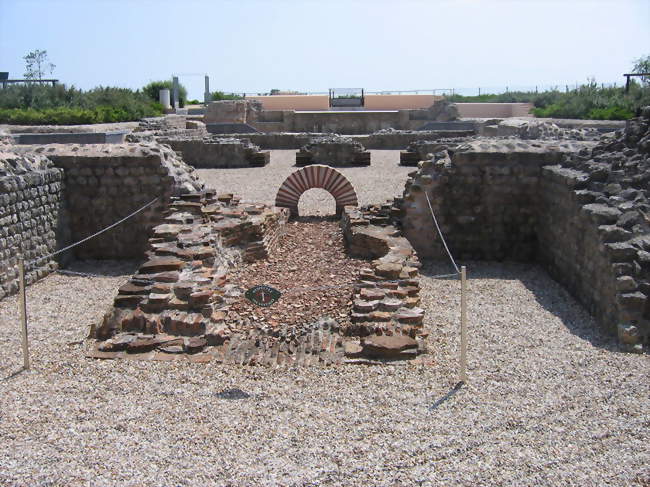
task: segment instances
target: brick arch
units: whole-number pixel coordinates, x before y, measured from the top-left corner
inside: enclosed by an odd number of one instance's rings
[[[329,192],[335,199],[337,216],[342,213],[344,206],[358,206],[357,195],[352,185],[344,175],[332,167],[321,165],[311,165],[300,169],[291,174],[281,185],[276,196],[275,206],[289,208],[292,216],[298,216],[298,202],[302,194],[309,189],[320,188]]]

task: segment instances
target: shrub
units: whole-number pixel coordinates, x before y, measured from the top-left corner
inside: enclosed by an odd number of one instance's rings
[[[593,79],[588,82],[573,90],[563,92],[556,89],[540,93],[530,92],[514,92],[498,94],[488,94],[477,96],[470,96],[454,95],[447,98],[451,101],[458,102],[532,102],[535,107],[531,112],[537,117],[587,119],[600,119],[621,120],[630,118],[642,107],[650,104],[650,86],[646,87],[632,80],[628,94],[622,87],[600,87]]]
[[[220,91],[216,91],[211,93],[211,100],[213,101],[230,100],[234,100],[243,99],[244,97],[240,95],[232,93],[228,94],[225,93]]]
[[[23,109],[18,108],[8,109],[0,109],[0,123],[31,125],[68,125],[102,123],[106,123],[138,120],[143,117],[159,115],[162,110],[156,110],[152,107],[145,113],[112,106],[101,106],[91,109],[76,107],[62,107],[37,110],[31,108]]]
[[[170,89],[170,96],[173,96],[173,82],[169,80],[165,81],[160,80],[151,82],[142,88],[142,92],[151,100],[155,102],[159,102],[159,92],[163,89]],[[179,101],[180,107],[184,107],[187,101],[187,90],[183,85],[179,83]]]
[[[138,120],[144,117],[162,115],[162,105],[153,102],[141,92],[123,88],[100,87],[84,92],[73,87],[67,89],[65,85],[47,86],[36,84],[27,84],[23,85],[14,85],[0,91],[0,99],[1,121],[5,123],[28,124],[80,124],[114,122]]]

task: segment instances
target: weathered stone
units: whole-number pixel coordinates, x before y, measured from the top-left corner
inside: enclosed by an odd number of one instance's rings
[[[391,312],[396,310],[403,306],[403,302],[401,300],[393,298],[386,298],[379,303],[379,309],[383,311],[387,311]]]
[[[618,337],[621,343],[631,345],[635,345],[641,342],[641,334],[638,328],[632,324],[626,323],[619,323],[617,328],[618,332]]]
[[[383,263],[375,267],[375,273],[379,276],[389,279],[395,279],[399,278],[403,267],[402,265],[394,263]]]
[[[343,345],[344,347],[344,353],[346,357],[351,357],[353,358],[362,356],[363,348],[358,341],[345,341]]]
[[[155,257],[141,265],[140,270],[141,273],[146,274],[181,270],[185,263],[181,260],[173,257]]]
[[[363,355],[373,358],[386,358],[390,359],[401,358],[406,354],[413,355],[408,351],[417,350],[417,342],[412,337],[401,335],[397,335],[389,336],[384,335],[380,336],[371,336],[363,339]]]
[[[620,210],[603,204],[594,203],[583,206],[583,211],[587,214],[598,224],[615,224],[621,215]]]
[[[361,290],[359,295],[361,300],[370,301],[382,300],[386,294],[383,290],[375,288],[365,288]]]
[[[369,301],[361,299],[356,299],[353,304],[354,311],[362,313],[368,313],[372,311],[376,310],[379,305],[380,301],[377,300]]]
[[[187,340],[185,344],[185,350],[189,353],[197,353],[203,350],[207,344],[207,340],[202,337],[192,337]]]
[[[637,251],[631,244],[622,242],[616,243],[609,243],[605,244],[605,248],[606,248],[613,262],[620,262],[634,259],[636,257]]]
[[[391,320],[392,314],[388,312],[380,311],[374,311],[370,313],[369,317],[370,321],[383,322],[387,322]]]
[[[424,312],[421,308],[401,308],[395,313],[394,318],[401,323],[412,324],[420,324],[423,322]]]
[[[128,343],[126,349],[127,353],[143,353],[148,352],[156,348],[160,343],[159,341],[153,338],[136,338],[136,339]]]

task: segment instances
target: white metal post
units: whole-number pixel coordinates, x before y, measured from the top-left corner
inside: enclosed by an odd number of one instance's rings
[[[462,265],[461,270],[461,332],[460,355],[460,382],[467,382],[467,306],[466,267]]]
[[[30,368],[29,358],[28,339],[27,320],[26,297],[25,274],[24,259],[22,255],[19,258],[19,276],[20,296],[19,303],[21,319],[22,337],[22,345],[24,360],[24,369],[27,370]]]

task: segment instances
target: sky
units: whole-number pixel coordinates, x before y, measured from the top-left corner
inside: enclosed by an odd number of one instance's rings
[[[572,85],[594,78],[600,83],[624,83],[623,73],[631,72],[634,59],[650,54],[650,0],[401,0],[314,1],[306,0],[171,1],[161,0],[0,0],[0,71],[9,71],[11,79],[21,77],[25,70],[24,56],[35,49],[47,50],[49,60],[57,66],[51,75],[65,84],[87,89],[100,85],[139,88],[153,80],[168,79],[175,73],[188,89],[190,98],[203,99],[203,74],[209,75],[211,91],[262,93],[272,89],[325,92],[330,88],[364,88],[369,91],[455,88],[458,92],[496,91],[508,85],[509,89]]]

